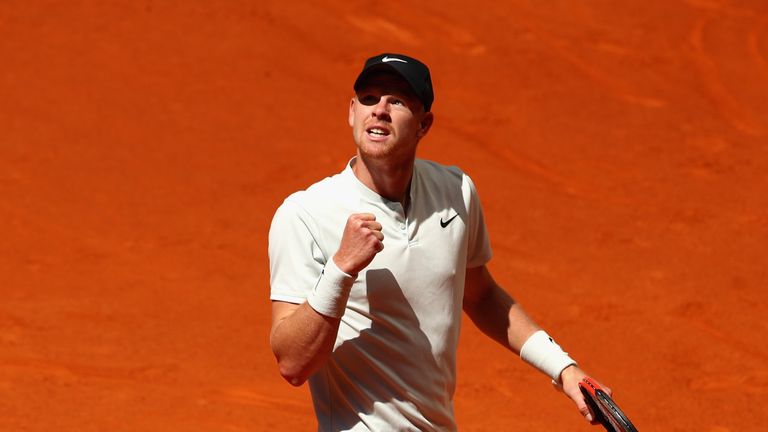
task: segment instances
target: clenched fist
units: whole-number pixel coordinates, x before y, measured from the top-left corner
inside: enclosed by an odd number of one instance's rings
[[[372,261],[376,254],[384,248],[383,242],[382,225],[375,220],[375,215],[368,213],[362,213],[358,214],[352,214],[348,219],[342,237],[340,246],[333,259],[339,269],[348,274],[355,275],[365,268]]]

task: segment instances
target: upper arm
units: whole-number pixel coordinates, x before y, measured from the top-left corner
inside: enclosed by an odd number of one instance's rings
[[[314,234],[320,230],[306,211],[293,200],[286,200],[277,210],[270,225],[268,247],[270,279],[270,297],[275,302],[284,302],[290,304],[302,304],[319,279],[326,262],[326,257]]]
[[[483,301],[489,295],[495,290],[499,288],[485,265],[478,266],[466,269],[463,305],[464,309],[468,310],[473,308]]]

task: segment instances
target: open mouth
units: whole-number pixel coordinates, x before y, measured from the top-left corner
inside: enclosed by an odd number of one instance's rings
[[[367,135],[368,134],[373,137],[384,137],[389,135],[390,133],[389,131],[383,128],[376,127],[372,127],[367,129],[366,128]]]

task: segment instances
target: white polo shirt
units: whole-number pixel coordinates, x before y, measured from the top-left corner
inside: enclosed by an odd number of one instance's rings
[[[272,300],[299,304],[304,302],[320,278],[325,265],[338,249],[347,219],[353,213],[373,213],[383,226],[384,248],[354,282],[331,357],[327,363],[309,379],[319,430],[402,431],[456,430],[453,412],[456,354],[461,318],[465,270],[485,264],[492,257],[480,202],[473,183],[460,169],[416,159],[410,191],[410,206],[407,216],[399,203],[386,200],[361,183],[351,169],[354,158],[344,171],[289,196],[275,213],[269,235],[269,248]]]

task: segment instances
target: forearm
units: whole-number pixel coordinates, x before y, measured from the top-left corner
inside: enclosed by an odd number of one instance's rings
[[[464,309],[477,327],[487,335],[515,353],[519,354],[522,359],[557,381],[563,369],[574,362],[527,314],[494,280],[485,266],[468,269],[466,275],[464,302]]]
[[[488,291],[474,303],[466,304],[464,308],[473,323],[485,334],[518,355],[523,344],[531,334],[540,329],[538,325],[527,315],[522,306],[515,302],[513,298],[502,289],[494,284],[493,288]]]
[[[273,303],[273,326],[271,334],[272,349],[277,359],[282,376],[293,385],[299,386],[313,373],[318,370],[331,354],[337,335],[341,317],[343,316],[350,291],[356,277],[348,274],[339,269],[334,258],[328,261],[318,282],[303,304],[295,305],[284,303]]]
[[[303,304],[295,305],[278,302],[273,303],[271,342],[272,349],[277,359],[282,376],[293,385],[300,385],[323,365],[331,354],[335,343],[341,318],[344,314],[351,289],[360,271],[366,267],[383,247],[382,225],[375,221],[374,214],[362,213],[349,215],[339,249],[330,260],[326,262],[319,279]]]
[[[280,321],[274,328],[270,336],[271,347],[278,362],[280,373],[287,381],[296,386],[300,385],[324,364],[332,352],[341,319],[322,315],[311,308],[307,302],[294,309],[292,313]]]

